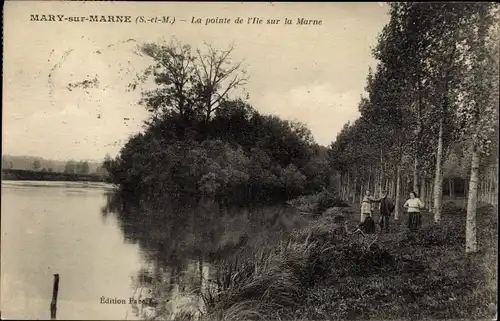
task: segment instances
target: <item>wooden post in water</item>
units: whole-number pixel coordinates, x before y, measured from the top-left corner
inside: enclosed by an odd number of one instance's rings
[[[59,285],[59,274],[54,274],[54,280],[52,298],[51,304],[50,306],[51,320],[56,320],[57,301]]]

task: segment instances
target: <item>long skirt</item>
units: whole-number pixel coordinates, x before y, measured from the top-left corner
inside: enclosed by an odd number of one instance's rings
[[[408,226],[411,231],[415,231],[419,229],[421,225],[421,213],[419,212],[409,212],[409,217]]]

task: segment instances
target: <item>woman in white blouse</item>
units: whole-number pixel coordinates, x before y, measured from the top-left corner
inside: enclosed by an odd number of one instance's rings
[[[411,192],[410,194],[410,198],[404,203],[403,207],[407,209],[409,216],[408,226],[410,230],[411,231],[415,231],[419,229],[421,225],[421,216],[420,209],[424,208],[424,206],[420,199],[416,197],[416,193],[415,192]]]

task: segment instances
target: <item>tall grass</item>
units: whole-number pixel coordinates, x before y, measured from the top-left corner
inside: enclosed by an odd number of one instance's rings
[[[330,217],[322,217],[314,221],[306,228],[296,230],[276,246],[243,247],[227,259],[217,261],[212,267],[215,271],[214,280],[205,287],[202,296],[206,310],[200,319],[207,320],[319,320],[374,319],[380,320],[450,319],[464,318],[471,320],[492,317],[491,308],[497,306],[497,217],[493,208],[485,206],[478,208],[479,241],[483,248],[478,254],[465,255],[465,211],[462,204],[446,203],[441,225],[434,225],[430,214],[424,213],[424,226],[416,233],[407,233],[405,216],[400,221],[392,222],[390,234],[382,234],[376,243],[368,249],[365,239],[352,236],[339,237],[332,234],[337,222]],[[358,216],[356,212],[347,209],[343,212],[350,225],[357,225]],[[184,320],[195,320],[194,316],[183,315]]]
[[[206,316],[208,320],[250,320],[275,319],[279,315],[289,315],[291,310],[302,303],[304,294],[303,289],[308,276],[310,264],[310,257],[317,245],[313,243],[297,243],[289,242],[285,244],[281,243],[277,248],[262,248],[253,252],[243,259],[234,257],[215,266],[217,286],[209,288],[204,295],[205,302],[208,312]]]

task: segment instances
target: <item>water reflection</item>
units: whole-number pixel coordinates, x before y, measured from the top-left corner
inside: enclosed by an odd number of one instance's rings
[[[137,201],[120,193],[109,193],[102,214],[104,219],[109,215],[116,215],[126,242],[139,244],[143,258],[149,265],[138,272],[134,281],[137,288],[137,304],[134,309],[136,314],[142,317],[151,317],[159,313],[168,319],[179,313],[198,313],[204,309],[199,293],[210,283],[215,273],[209,268],[214,264],[231,256],[238,252],[239,257],[259,246],[277,244],[292,230],[306,223],[293,209],[282,206],[259,208],[221,208],[215,203],[208,200],[201,200],[195,204],[187,202],[177,203],[155,201],[146,203]]]
[[[48,319],[50,314],[53,274],[60,274],[61,279],[60,283],[57,310],[57,319],[88,319],[107,320],[123,319],[130,308],[129,304],[101,304],[101,297],[127,299],[131,296],[130,279],[142,265],[138,244],[124,244],[122,231],[117,224],[119,220],[115,217],[109,217],[105,225],[101,220],[102,216],[100,212],[107,199],[104,193],[111,187],[96,184],[91,187],[78,183],[54,182],[2,181],[1,223],[2,229],[1,241],[2,245],[1,258],[1,308],[2,318],[15,319]],[[129,313],[127,319],[131,319],[133,314]]]

